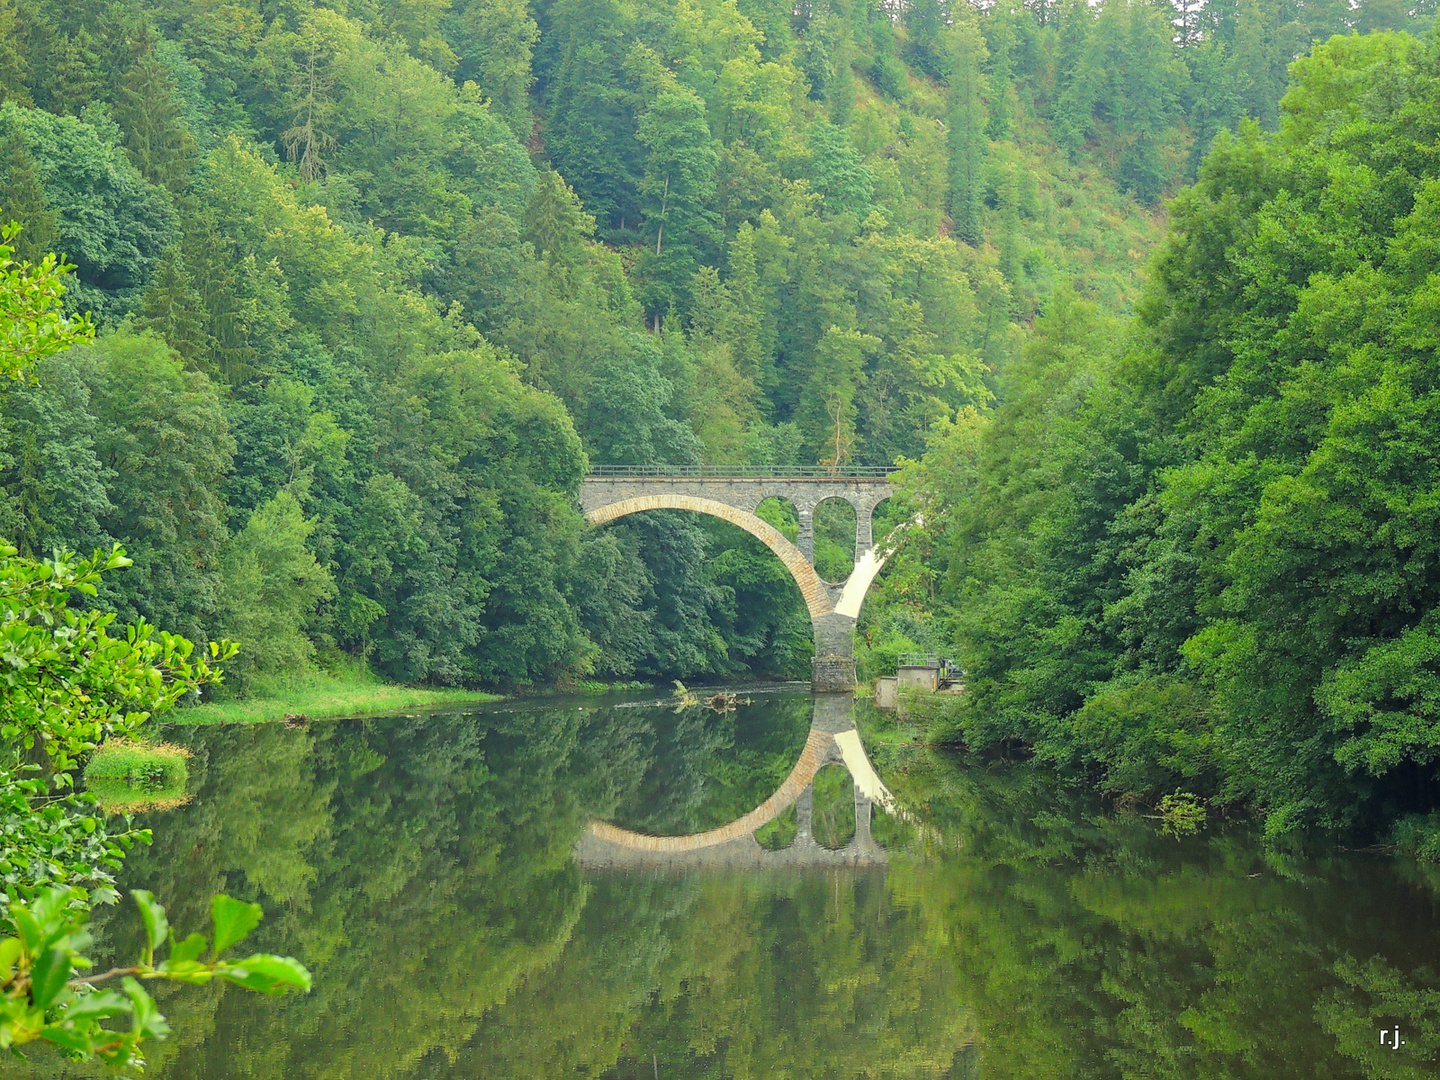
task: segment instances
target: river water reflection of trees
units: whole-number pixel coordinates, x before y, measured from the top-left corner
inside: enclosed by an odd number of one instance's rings
[[[1440,1038],[1436,882],[1409,865],[1372,855],[1274,851],[1239,825],[1176,841],[1142,816],[1108,814],[1036,767],[987,768],[925,753],[870,713],[860,719],[878,768],[912,820],[877,817],[874,834],[889,846],[889,867],[784,871],[582,872],[571,855],[592,817],[657,834],[691,833],[726,823],[763,801],[790,771],[811,723],[808,696],[775,693],[729,715],[632,703],[498,707],[477,713],[348,722],[177,730],[167,737],[190,747],[194,801],[153,819],[155,845],[132,856],[125,876],[169,899],[175,926],[201,925],[207,898],[220,889],[265,905],[258,947],[299,957],[315,972],[316,990],[306,998],[271,1000],[210,987],[169,989],[162,1002],[177,1035],[154,1050],[149,1075],[166,1080],[458,1080],[463,1077],[663,1077],[1242,1078],[1417,1077],[1434,1075]],[[130,948],[137,930],[125,906],[97,918],[100,950]],[[0,1071],[29,1078],[86,1075],[84,1070],[45,1057]],[[817,819],[850,795],[817,791]],[[1379,1032],[1399,1027],[1404,1046],[1380,1045]]]

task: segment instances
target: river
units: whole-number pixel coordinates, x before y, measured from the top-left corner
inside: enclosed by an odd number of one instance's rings
[[[190,748],[191,801],[144,817],[156,840],[129,857],[122,883],[155,891],[181,933],[204,928],[209,897],[219,890],[264,904],[258,948],[301,958],[316,978],[311,995],[276,1000],[222,986],[161,988],[158,996],[176,1034],[152,1050],[148,1076],[163,1080],[451,1080],[463,1078],[1049,1078],[1297,1078],[1434,1076],[1440,1042],[1440,874],[1403,859],[1346,852],[1329,843],[1267,848],[1245,821],[1212,821],[1198,834],[1177,839],[1141,812],[1117,813],[1033,764],[989,767],[921,749],[904,727],[858,702],[853,719],[894,812],[854,797],[843,748],[850,707],[824,721],[811,696],[792,687],[757,688],[728,714],[644,697],[503,703],[469,712],[304,724],[168,729],[167,739]],[[640,852],[597,835],[681,836],[722,828],[766,802],[813,746],[836,760],[815,775],[811,808],[789,805],[750,836],[686,853]],[[130,954],[140,931],[128,902],[96,916],[97,958]],[[99,1075],[40,1054],[31,1065],[0,1066],[7,1077]]]

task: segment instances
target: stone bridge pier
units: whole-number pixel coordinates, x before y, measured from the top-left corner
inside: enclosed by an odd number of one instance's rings
[[[583,482],[579,500],[589,522],[597,526],[642,511],[662,509],[685,510],[721,518],[756,536],[780,558],[800,588],[811,617],[815,646],[811,687],[818,692],[852,691],[856,683],[853,653],[853,631],[865,594],[888,554],[876,550],[873,539],[873,510],[892,494],[888,468],[836,470],[805,467],[763,467],[726,469],[698,466],[612,466],[596,468]],[[855,568],[844,583],[825,582],[814,568],[814,514],[817,506],[830,498],[845,501],[856,510]],[[796,508],[799,526],[795,544],[756,514],[759,504],[771,496],[790,500]]]

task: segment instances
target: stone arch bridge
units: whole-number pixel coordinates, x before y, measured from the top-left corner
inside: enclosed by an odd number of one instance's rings
[[[687,510],[720,518],[756,536],[782,560],[799,587],[813,623],[815,651],[812,688],[823,693],[854,689],[853,630],[865,595],[889,552],[875,550],[872,517],[875,507],[893,494],[888,468],[659,466],[599,466],[584,478],[579,497],[588,522],[598,526],[635,513],[659,509]],[[856,519],[854,570],[844,583],[823,581],[814,566],[814,512],[819,503],[838,498],[854,507]],[[791,500],[800,522],[796,544],[755,514],[760,503],[771,496]]]

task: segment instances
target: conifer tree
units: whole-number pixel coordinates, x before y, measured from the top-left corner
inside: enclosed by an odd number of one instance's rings
[[[288,97],[293,111],[292,125],[281,133],[281,142],[290,161],[298,163],[301,179],[308,184],[324,178],[328,155],[338,147],[338,142],[331,129],[336,107],[331,98],[335,81],[331,68],[344,29],[328,12],[320,11],[313,14],[301,27],[299,44],[302,51],[301,60],[291,75]]]
[[[58,245],[55,215],[48,207],[38,168],[31,156],[20,131],[12,128],[0,152],[0,168],[4,169],[0,181],[0,221],[17,221],[23,228],[13,242],[16,257],[23,262],[37,263]]]
[[[125,134],[125,147],[131,160],[146,180],[175,192],[183,190],[189,183],[195,152],[195,141],[183,122],[174,94],[174,83],[168,70],[150,47],[125,75],[115,103],[114,118]]]
[[[0,100],[15,100],[23,104],[30,104],[30,99],[27,84],[28,70],[17,18],[16,0],[0,0]]]
[[[703,99],[687,88],[677,85],[662,92],[641,116],[636,137],[647,151],[640,188],[647,226],[655,244],[653,255],[647,251],[645,266],[650,280],[642,295],[647,309],[657,322],[670,308],[684,305],[684,295],[702,260],[711,254],[719,241],[718,218],[711,207],[715,192],[716,150],[707,124]]]
[[[986,148],[985,79],[983,68],[988,52],[976,18],[967,5],[963,5],[949,33],[949,83],[947,95],[947,119],[949,127],[950,175],[949,209],[954,225],[954,235],[973,247],[983,240],[981,216]]]
[[[635,197],[642,148],[635,138],[635,101],[624,85],[626,19],[616,0],[564,0],[551,11],[561,37],[561,59],[549,90],[551,108],[546,127],[546,148],[553,163],[606,231],[636,225],[639,215]]]
[[[820,464],[840,467],[849,460],[856,443],[856,396],[864,376],[865,362],[882,346],[880,339],[856,330],[830,326],[816,347],[812,368],[800,395],[798,421]]]
[[[38,52],[45,57],[45,63],[37,66],[31,73],[30,95],[37,107],[63,115],[78,115],[84,107],[101,94],[100,58],[94,35],[83,25],[70,31],[69,27],[35,26],[28,35],[27,45],[33,57]]]
[[[584,256],[584,243],[594,234],[595,218],[584,211],[575,193],[552,168],[541,171],[524,215],[521,239],[530,243],[536,255],[558,270],[565,283],[569,284],[571,275]]]
[[[146,292],[136,322],[143,328],[153,330],[192,368],[204,368],[207,355],[206,317],[202,301],[185,266],[180,251],[174,250],[161,262],[154,280]]]
[[[770,360],[763,343],[764,303],[756,260],[754,228],[747,222],[740,227],[728,250],[728,278],[725,285],[726,306],[719,323],[719,333],[730,345],[737,370],[760,386],[764,381],[763,374]]]
[[[1239,0],[1236,13],[1234,51],[1238,69],[1244,76],[1241,81],[1245,111],[1263,127],[1272,130],[1278,126],[1279,118],[1278,102],[1285,83],[1285,67],[1291,57],[1284,54],[1283,43],[1277,41],[1277,22],[1268,0]]]
[[[1085,0],[1067,0],[1065,6],[1056,10],[1051,17],[1059,22],[1059,47],[1056,63],[1057,97],[1052,107],[1053,132],[1057,144],[1068,152],[1072,161],[1076,161],[1090,134],[1096,97],[1104,73],[1097,68],[1093,39],[1094,13]]]
[[[988,138],[1000,141],[1010,136],[1015,118],[1015,92],[1017,43],[1024,26],[1022,20],[1029,18],[1022,7],[997,5],[987,16],[982,25],[989,56],[984,68],[987,85]]]

